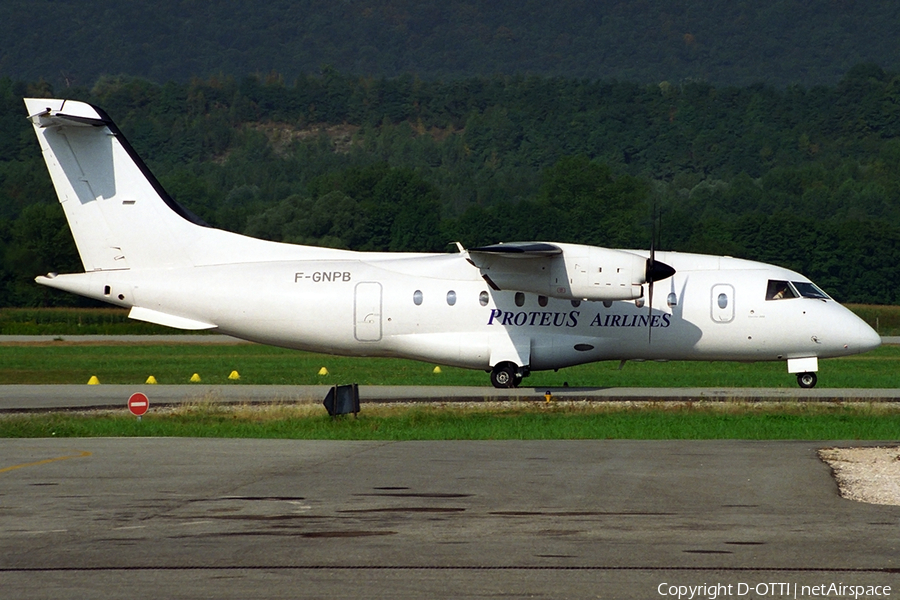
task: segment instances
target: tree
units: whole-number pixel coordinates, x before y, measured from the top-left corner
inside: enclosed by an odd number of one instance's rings
[[[61,206],[55,202],[44,204],[34,204],[25,208],[17,219],[7,226],[5,235],[0,230],[0,255],[3,267],[0,271],[0,285],[5,285],[8,306],[38,306],[61,303],[70,305],[79,303],[78,297],[54,291],[34,283],[34,277],[51,272],[67,273],[82,272],[83,268]]]
[[[646,201],[649,195],[647,187],[635,178],[627,175],[614,176],[608,166],[592,161],[584,155],[564,157],[543,172],[543,183],[537,195],[537,204],[546,217],[542,235],[547,238],[608,247],[634,247],[649,238],[649,231],[641,228],[642,222],[647,218]]]

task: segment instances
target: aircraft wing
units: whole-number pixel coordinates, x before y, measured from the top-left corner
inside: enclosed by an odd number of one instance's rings
[[[575,300],[631,300],[643,296],[642,286],[651,279],[658,280],[669,276],[675,271],[657,261],[652,267],[647,259],[633,252],[583,245],[543,242],[516,242],[490,245],[467,250],[469,262],[479,269],[481,275],[492,289],[499,291],[509,290],[535,293],[540,295]]]
[[[483,254],[491,256],[501,256],[509,258],[529,258],[558,256],[563,254],[563,249],[554,244],[542,242],[515,242],[497,244],[470,249],[468,251],[471,259],[473,254]],[[478,261],[473,258],[477,264]]]

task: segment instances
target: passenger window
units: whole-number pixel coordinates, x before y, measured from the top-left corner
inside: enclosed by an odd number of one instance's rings
[[[487,291],[482,291],[479,295],[479,303],[483,306],[487,306],[489,301],[489,295]]]
[[[538,298],[538,303],[540,307],[546,307],[548,303],[548,298],[547,296],[539,295]]]
[[[766,300],[777,300],[797,297],[796,295],[787,281],[777,280],[769,280],[766,295]]]
[[[728,305],[728,297],[725,293],[720,293],[717,298],[717,304],[720,309],[725,309]]]
[[[413,300],[415,305],[421,305],[423,301],[423,292],[420,290],[416,290],[413,295]]]
[[[451,290],[452,291],[448,291],[446,299],[447,299],[447,304],[451,306],[455,305],[457,298],[456,292]]]
[[[516,306],[521,307],[524,305],[525,300],[525,296],[523,292],[516,292],[515,297],[515,302]]]

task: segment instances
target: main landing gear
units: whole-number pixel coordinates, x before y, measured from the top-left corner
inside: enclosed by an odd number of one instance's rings
[[[513,388],[518,387],[524,377],[528,375],[527,369],[519,367],[513,363],[509,362],[503,362],[494,366],[491,372],[491,383],[496,388]]]
[[[815,387],[817,381],[817,377],[816,373],[812,372],[804,372],[802,373],[798,373],[797,376],[798,385],[802,388],[808,389]]]

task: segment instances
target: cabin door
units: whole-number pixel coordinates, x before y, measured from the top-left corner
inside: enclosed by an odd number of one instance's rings
[[[714,322],[725,323],[731,322],[734,318],[735,311],[734,306],[734,287],[728,284],[717,284],[712,287],[711,298],[711,317]]]
[[[381,317],[382,303],[382,285],[377,282],[361,282],[356,285],[354,305],[354,333],[357,340],[363,342],[374,342],[382,339],[382,321]]]

